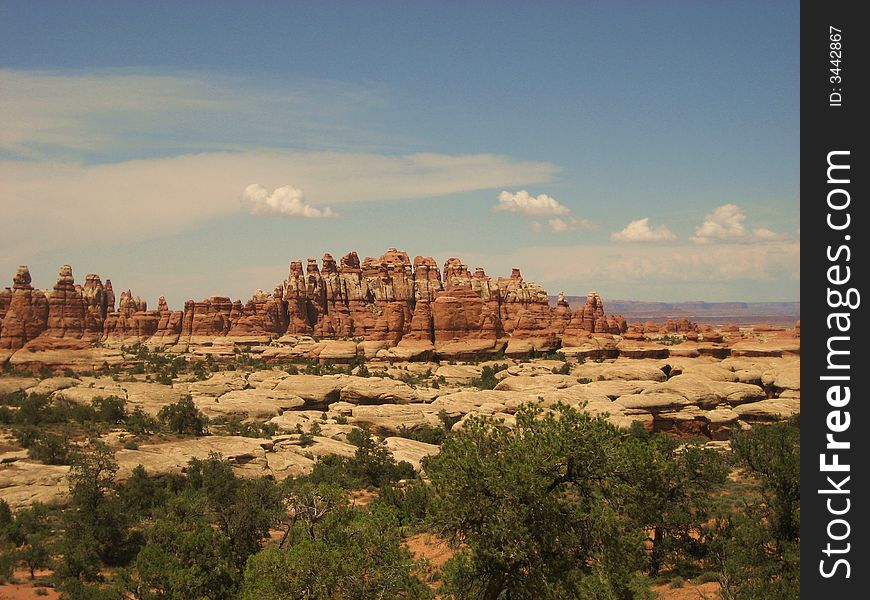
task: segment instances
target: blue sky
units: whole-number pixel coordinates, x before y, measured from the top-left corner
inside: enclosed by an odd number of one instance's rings
[[[515,266],[553,292],[581,294],[596,289],[605,297],[650,300],[799,300],[799,7],[797,2],[546,2],[542,3],[302,2],[127,2],[3,2],[0,12],[0,275],[28,263],[37,286],[51,287],[59,264],[70,263],[78,279],[93,271],[154,303],[162,293],[175,308],[185,300],[220,293],[243,299],[284,279],[290,260],[353,250],[375,257],[391,246],[443,260],[455,255],[497,277]]]

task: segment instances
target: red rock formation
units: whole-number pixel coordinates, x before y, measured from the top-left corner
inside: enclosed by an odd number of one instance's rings
[[[552,310],[549,306],[549,302],[547,292],[537,284],[525,282],[519,270],[515,268],[512,272],[510,278],[498,278],[496,286],[500,308],[500,316],[505,331],[513,336],[529,338],[534,337],[549,337],[554,335],[560,327],[553,327],[552,318]]]
[[[164,297],[162,295],[159,299],[157,312],[159,316],[157,324],[157,329],[153,337],[149,341],[151,345],[163,347],[176,344],[179,340],[182,329],[183,319],[183,311],[171,311],[168,306]]]
[[[117,310],[107,314],[104,327],[104,335],[107,339],[145,341],[157,334],[161,318],[161,311],[147,311],[147,303],[137,296],[134,298],[131,291],[127,290],[121,294],[118,304]]]
[[[241,302],[233,303],[233,309],[230,316],[231,324],[228,335],[236,337],[259,336],[268,336],[277,337],[283,334],[286,330],[287,325],[284,317],[281,288],[279,286],[271,296],[259,289],[248,302],[242,307]]]
[[[83,337],[85,330],[87,307],[83,297],[81,288],[75,286],[71,266],[65,265],[60,268],[57,282],[53,289],[48,296],[48,303],[49,307],[47,328],[43,335],[48,337],[61,338],[69,337],[79,339]]]
[[[589,292],[586,303],[574,313],[562,334],[564,345],[580,345],[575,342],[581,342],[589,333],[602,334],[626,334],[626,339],[642,340],[644,330],[642,326],[635,325],[630,333],[624,319],[620,316],[605,316],[603,302],[597,292]]]
[[[214,296],[201,302],[187,301],[185,305],[182,326],[182,335],[190,338],[222,336],[228,334],[231,326],[230,316],[232,311],[233,305],[228,297]]]
[[[303,271],[301,261],[291,261],[288,277],[283,281],[282,292],[283,300],[286,304],[288,326],[286,330],[287,334],[310,334],[312,330],[308,315],[308,303],[304,272]]]
[[[2,335],[2,322],[5,317],[10,305],[13,293],[11,288],[7,287],[0,291],[0,335]]]
[[[471,287],[471,276],[466,265],[462,263],[460,259],[456,258],[450,258],[445,262],[444,269],[444,289],[449,290],[462,287]]]
[[[14,276],[12,289],[0,328],[0,349],[17,349],[22,347],[29,341],[34,339],[43,333],[47,327],[48,317],[48,302],[44,293],[39,290],[34,290],[31,284],[31,277],[27,266],[20,266]]]
[[[115,308],[115,296],[112,284],[110,279],[107,279],[104,288],[106,299],[107,314],[110,312],[114,312]]]
[[[83,339],[94,341],[98,341],[103,337],[105,320],[108,313],[108,297],[99,276],[95,274],[88,274],[82,292],[82,296],[86,309]]]
[[[664,332],[671,334],[675,334],[696,333],[699,331],[697,323],[692,322],[685,318],[675,320],[669,319],[664,326]]]
[[[158,347],[222,336],[249,338],[277,338],[283,335],[313,335],[330,338],[357,338],[394,345],[403,340],[420,345],[457,340],[500,341],[502,348],[509,338],[526,341],[514,347],[557,348],[563,339],[586,339],[592,334],[625,333],[626,325],[620,317],[606,316],[600,297],[592,292],[581,309],[572,313],[563,297],[551,308],[544,288],[525,281],[517,268],[509,278],[492,279],[479,267],[472,272],[458,258],[447,259],[442,272],[432,257],[416,256],[412,262],[406,253],[391,247],[382,257],[362,260],[352,251],[337,261],[327,253],[320,264],[311,257],[304,268],[300,261],[291,262],[287,278],[271,294],[258,290],[247,303],[218,295],[199,302],[187,301],[182,311],[171,311],[162,296],[156,310],[148,311],[146,303],[128,291],[121,294],[117,307],[110,279],[103,285],[98,275],[90,274],[81,288],[75,285],[70,267],[63,266],[57,284],[48,295],[32,289],[26,267],[20,270],[13,289],[0,291],[0,348],[18,348],[38,336],[81,339],[92,343],[100,339],[136,339]],[[678,322],[677,330],[687,326]]]
[[[503,337],[504,329],[497,313],[478,295],[469,287],[456,287],[439,293],[436,299],[431,305],[431,309],[433,317],[433,334],[435,342],[459,339],[497,339]]]
[[[414,298],[416,302],[424,301],[429,303],[435,300],[437,293],[443,290],[440,271],[435,260],[431,257],[416,256],[413,264],[414,278]]]

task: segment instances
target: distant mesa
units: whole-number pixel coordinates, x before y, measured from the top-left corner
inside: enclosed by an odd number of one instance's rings
[[[662,323],[670,319],[684,318],[712,325],[738,324],[745,326],[757,326],[765,323],[782,327],[792,327],[796,321],[800,319],[800,302],[710,302],[698,301],[676,302],[651,302],[613,299],[608,301],[608,305],[613,311],[622,315],[630,322],[636,321]],[[550,296],[550,302],[555,305],[562,301],[567,302],[570,307],[578,307],[585,303],[585,296]]]

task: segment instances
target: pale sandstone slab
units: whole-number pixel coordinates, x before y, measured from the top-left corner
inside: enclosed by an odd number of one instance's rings
[[[243,419],[267,420],[280,414],[284,411],[299,408],[305,405],[305,400],[287,392],[276,390],[252,388],[227,392],[218,397],[208,396],[193,396],[194,402],[199,409],[210,418],[219,416],[228,417],[239,417]]]
[[[25,390],[34,387],[40,383],[39,379],[32,377],[0,377],[0,394],[7,394]]]
[[[4,499],[10,506],[14,510],[26,507],[37,501],[51,505],[60,505],[64,503],[68,493],[68,483],[66,478],[70,468],[66,466],[45,465],[40,463],[22,460],[0,465],[0,498]]]
[[[410,463],[416,471],[421,471],[421,462],[424,457],[436,455],[441,451],[439,446],[418,441],[399,437],[387,437],[384,441],[387,447],[392,454],[394,459],[398,462],[404,461]]]
[[[140,464],[148,471],[154,473],[181,472],[193,458],[204,459],[211,453],[217,453],[230,462],[236,464],[243,464],[256,459],[264,459],[267,450],[271,450],[273,444],[271,440],[236,436],[204,436],[175,441],[152,444],[143,444],[137,450],[119,449],[115,456],[119,466],[119,476],[123,478]]]
[[[578,384],[578,377],[569,375],[564,375],[544,374],[546,375],[526,376],[522,375],[505,377],[495,387],[495,391],[542,391],[565,388],[574,385]]]
[[[385,379],[373,377],[356,380],[341,388],[339,396],[340,401],[355,404],[405,404],[419,401],[419,396],[416,390],[403,382],[390,379]]]
[[[52,377],[41,381],[36,385],[27,389],[27,394],[45,394],[49,395],[58,390],[74,387],[81,384],[81,380],[77,378],[67,377]]]
[[[733,409],[739,416],[741,420],[750,421],[772,421],[786,419],[800,412],[800,398],[775,398],[757,402],[738,405]]]

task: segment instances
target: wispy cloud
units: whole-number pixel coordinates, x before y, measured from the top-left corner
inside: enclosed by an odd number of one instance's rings
[[[632,243],[645,242],[661,242],[672,241],[676,239],[676,235],[668,229],[667,225],[662,225],[652,228],[649,223],[649,218],[642,218],[631,222],[622,230],[611,234],[611,239],[615,241]]]
[[[262,187],[249,193],[245,205],[249,212],[314,217],[335,216],[327,207],[362,202],[413,200],[551,181],[557,169],[552,163],[521,161],[495,154],[402,153],[407,145],[389,124],[390,95],[375,87],[334,81],[265,82],[210,73],[163,73],[129,69],[88,72],[14,71],[0,69],[0,176],[4,214],[0,222],[0,268],[6,269],[34,254],[92,243],[94,238],[81,232],[99,232],[100,244],[135,242],[203,227],[213,220],[242,212],[238,194],[253,182]],[[304,198],[285,185],[305,192]]]
[[[378,154],[268,150],[253,152],[216,152],[92,165],[49,161],[0,161],[4,215],[0,222],[0,255],[10,263],[1,266],[7,270],[31,254],[83,244],[82,231],[99,232],[101,243],[136,241],[192,229],[213,219],[241,212],[238,193],[253,181],[270,190],[291,182],[306,193],[312,208],[376,201],[406,201],[518,184],[524,181],[541,181],[551,178],[556,168],[549,164],[518,161],[503,156],[420,154],[389,156]]]
[[[579,219],[572,216],[564,217],[560,217],[547,220],[546,225],[547,230],[552,233],[563,233],[576,230],[579,228],[588,229],[592,229],[596,227],[594,222],[584,219]],[[532,232],[542,232],[545,228],[544,223],[537,221],[532,221],[529,225]]]
[[[113,69],[88,72],[18,71],[0,69],[0,152],[16,158],[35,159],[76,159],[94,162],[163,154],[181,154],[193,151],[242,150],[263,147],[290,147],[317,150],[365,150],[394,145],[399,139],[388,131],[382,116],[389,97],[374,87],[329,80],[307,80],[279,83],[207,73],[160,73],[134,69]]]

